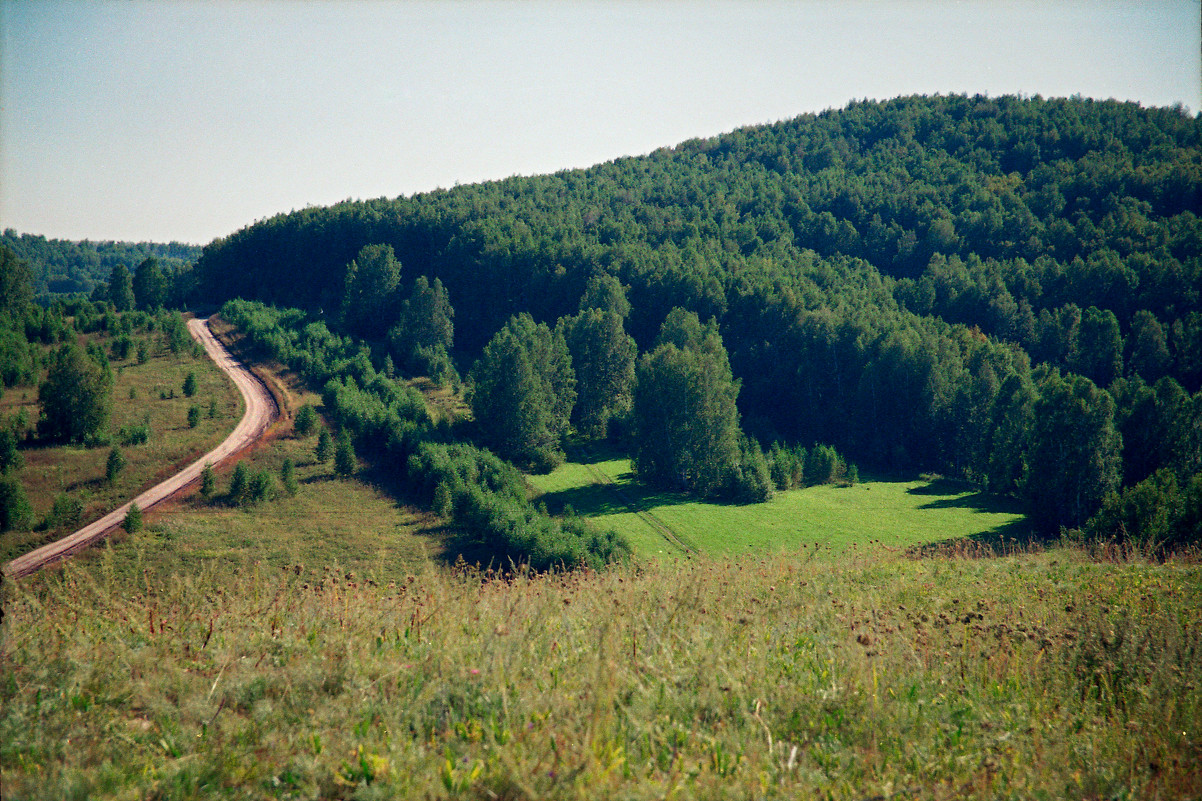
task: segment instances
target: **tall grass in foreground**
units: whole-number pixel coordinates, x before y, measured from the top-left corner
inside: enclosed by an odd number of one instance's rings
[[[1068,548],[1002,558],[910,558],[856,548],[836,558],[797,553],[741,562],[709,560],[502,580],[483,572],[430,568],[384,587],[330,567],[183,576],[165,585],[122,586],[101,559],[8,588],[0,673],[0,758],[6,798],[192,797],[745,798],[1187,798],[1202,795],[1202,568],[1193,563],[1096,562]]]

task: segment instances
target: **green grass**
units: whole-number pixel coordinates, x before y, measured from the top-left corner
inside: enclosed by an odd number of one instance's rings
[[[1026,538],[1030,533],[1023,514],[1013,505],[944,480],[868,481],[849,487],[826,485],[778,493],[767,503],[743,505],[701,501],[682,494],[654,491],[635,481],[627,458],[602,458],[596,461],[569,461],[549,474],[528,479],[552,513],[568,507],[603,528],[612,528],[628,537],[638,555],[670,559],[694,550],[714,555],[734,555],[807,545],[840,548],[874,541],[901,548],[970,537],[993,540],[1003,537]]]
[[[388,585],[313,564],[295,572],[209,560],[173,576],[129,575],[113,563],[118,548],[8,588],[0,653],[0,760],[6,798],[681,798],[1163,798],[1197,798],[1202,792],[1202,571],[1196,563],[1099,562],[1069,547],[992,559],[908,558],[877,547],[814,557],[795,554],[646,564],[597,573],[503,578],[428,564]]]

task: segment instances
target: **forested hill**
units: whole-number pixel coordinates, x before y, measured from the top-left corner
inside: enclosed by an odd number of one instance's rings
[[[456,351],[469,363],[512,314],[525,311],[548,323],[575,312],[590,275],[609,272],[630,288],[628,330],[646,350],[673,306],[716,318],[741,390],[738,403],[746,428],[760,437],[831,443],[867,462],[888,467],[930,466],[957,472],[999,491],[1051,492],[1057,500],[1052,522],[1080,523],[1120,477],[1131,485],[1165,464],[1196,471],[1198,434],[1180,446],[1182,418],[1164,419],[1165,409],[1185,409],[1202,384],[1202,120],[1177,109],[1148,109],[1117,102],[950,96],[865,102],[575,171],[461,187],[405,198],[311,208],[263,221],[207,246],[191,276],[195,296],[211,301],[243,296],[335,314],[343,300],[348,265],[366,244],[392,245],[407,283],[419,275],[440,279],[455,310]],[[1037,487],[1063,478],[1041,449],[1039,425],[1079,427],[1071,438],[1098,475],[1088,489]],[[1056,404],[1086,409],[1056,418]]]
[[[166,243],[101,241],[48,239],[41,235],[21,234],[10,228],[3,231],[0,242],[30,264],[34,294],[92,293],[96,287],[108,281],[115,266],[122,265],[132,273],[139,264],[150,257],[156,258],[162,268],[170,272],[190,267],[200,254],[201,247],[177,242]]]

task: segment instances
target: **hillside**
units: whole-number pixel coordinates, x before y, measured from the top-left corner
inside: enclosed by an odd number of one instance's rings
[[[949,96],[866,102],[575,171],[464,187],[406,198],[353,202],[273,217],[209,244],[189,276],[195,297],[219,301],[236,296],[305,309],[336,329],[374,339],[377,368],[386,353],[399,364],[405,356],[384,336],[400,312],[382,306],[359,318],[345,317],[350,266],[368,245],[392,248],[404,288],[416,277],[436,283],[455,315],[453,356],[464,373],[511,316],[524,312],[549,325],[577,311],[591,280],[610,275],[627,288],[626,330],[647,355],[673,307],[715,321],[737,390],[739,425],[762,443],[827,444],[873,470],[935,470],[1023,500],[1046,532],[1089,522],[1108,495],[1127,487],[1164,496],[1167,470],[1189,509],[1202,508],[1202,483],[1190,483],[1202,464],[1202,298],[1202,121],[1175,110],[1079,99]],[[1099,531],[1130,532],[1132,501],[1115,502]]]

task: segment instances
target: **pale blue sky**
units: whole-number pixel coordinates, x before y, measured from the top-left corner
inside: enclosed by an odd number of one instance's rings
[[[1117,2],[890,0],[858,2],[439,2],[219,1],[115,2],[0,0],[0,227],[64,238],[207,242],[274,213],[351,198],[393,197],[462,183],[583,166],[749,125],[845,105],[850,99],[917,93],[1082,95],[1202,109],[1200,0]]]

